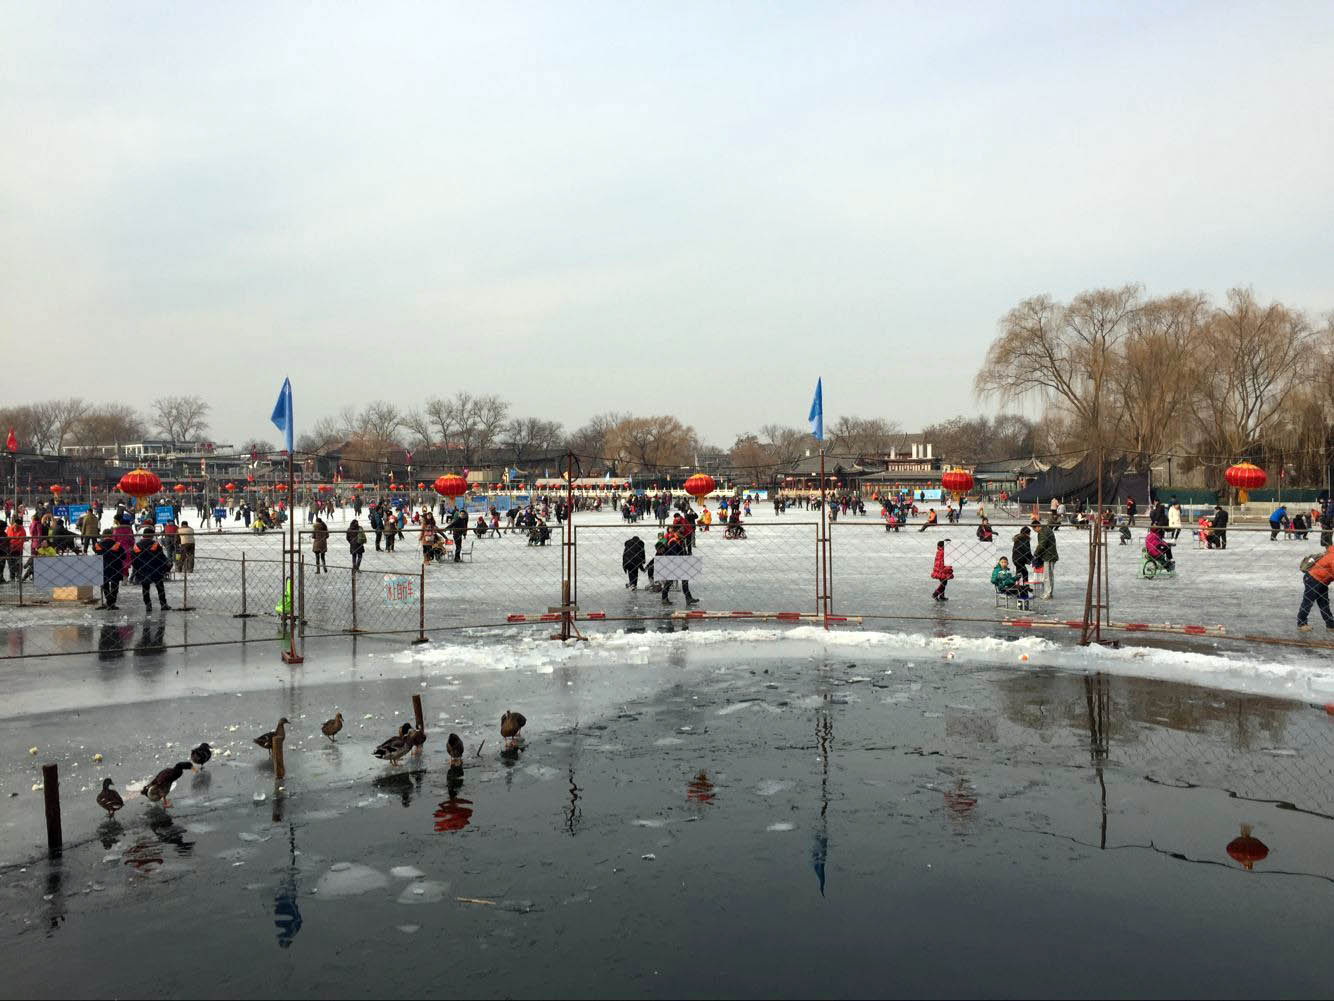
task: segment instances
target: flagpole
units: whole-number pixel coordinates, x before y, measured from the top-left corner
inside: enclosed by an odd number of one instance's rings
[[[297,628],[295,582],[296,543],[293,501],[294,493],[294,461],[292,451],[289,447],[287,467],[288,479],[287,501],[288,499],[287,516],[289,532],[288,563],[288,580],[284,595],[285,609],[289,632],[289,649],[283,655],[283,661],[290,665],[303,663],[304,658],[296,653],[295,638]]]
[[[821,523],[821,566],[822,588],[822,613],[824,628],[828,631],[829,625],[829,593],[827,509],[825,475],[825,449],[822,443],[820,450]]]

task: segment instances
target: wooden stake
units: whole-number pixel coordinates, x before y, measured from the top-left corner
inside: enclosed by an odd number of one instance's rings
[[[49,856],[58,856],[62,853],[63,845],[59,791],[58,766],[54,763],[49,763],[42,766],[46,824],[47,828]]]

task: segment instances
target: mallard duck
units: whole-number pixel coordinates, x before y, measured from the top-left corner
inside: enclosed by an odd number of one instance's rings
[[[144,786],[143,791],[146,797],[153,802],[160,802],[165,807],[171,806],[167,798],[171,789],[185,771],[192,771],[192,764],[187,761],[182,761],[169,768],[163,769],[158,773]]]
[[[424,729],[419,729],[413,728],[406,737],[414,753],[420,753],[422,747],[426,741],[427,735]]]
[[[396,734],[383,742],[374,749],[373,756],[383,760],[387,760],[396,765],[401,758],[412,749],[413,745],[409,736],[412,730],[411,724],[404,722]]]
[[[190,751],[190,756],[191,762],[201,767],[207,763],[212,757],[212,750],[209,743],[205,742]]]
[[[119,793],[112,789],[113,781],[109,778],[104,778],[101,791],[97,794],[96,799],[98,806],[107,811],[109,817],[113,817],[115,812],[123,808],[124,804],[123,800]]]
[[[272,750],[273,742],[275,737],[282,736],[285,740],[285,726],[290,722],[285,716],[278,721],[274,730],[260,735],[253,740],[260,747],[268,750]]]
[[[464,751],[464,744],[460,737],[455,733],[450,733],[447,739],[446,746],[451,765],[457,765],[461,764]]]
[[[512,711],[507,711],[501,716],[500,727],[500,732],[506,743],[507,748],[516,746],[520,732],[526,724],[526,719],[522,714]]]
[[[343,728],[343,718],[341,712],[337,712],[335,717],[324,722],[321,726],[321,732],[333,742],[336,735]]]

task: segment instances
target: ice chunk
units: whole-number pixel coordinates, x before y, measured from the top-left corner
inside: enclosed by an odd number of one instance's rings
[[[413,866],[404,865],[391,868],[390,873],[392,877],[403,879],[419,879],[424,877],[425,873]]]
[[[661,828],[666,825],[666,821],[661,819],[637,819],[632,822],[634,826],[649,828]]]
[[[354,863],[336,863],[319,879],[314,890],[321,897],[337,898],[358,895],[388,887],[389,880],[384,874],[370,867]]]
[[[769,797],[774,795],[787,789],[791,788],[793,782],[771,779],[760,781],[756,788],[755,791],[758,795]]]
[[[654,746],[663,747],[677,745],[684,743],[683,739],[672,737],[665,737],[654,741]]]
[[[790,831],[796,828],[794,824],[787,822],[776,822],[770,824],[766,827],[766,831],[773,832],[781,832]]]
[[[449,888],[449,884],[445,882],[426,880],[415,880],[407,885],[396,899],[399,904],[425,904],[436,903],[442,900]]]

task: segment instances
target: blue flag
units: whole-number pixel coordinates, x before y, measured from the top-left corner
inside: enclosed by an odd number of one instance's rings
[[[818,378],[817,384],[808,419],[811,425],[811,433],[816,440],[823,442],[824,438],[823,426],[822,378]]]
[[[292,394],[289,377],[285,379],[271,417],[272,422],[279,430],[284,432],[284,442],[285,448],[289,455],[293,453],[293,417]]]

